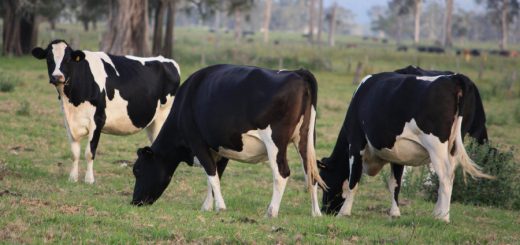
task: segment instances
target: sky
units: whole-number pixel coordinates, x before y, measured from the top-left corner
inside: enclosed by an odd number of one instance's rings
[[[359,24],[364,25],[368,25],[370,22],[367,12],[372,6],[377,5],[381,5],[386,6],[389,0],[324,0],[324,5],[329,7],[332,3],[336,2],[341,5],[351,10],[355,15],[355,21]],[[478,10],[479,6],[475,2],[475,0],[455,0],[456,8],[473,9]],[[434,1],[442,3],[446,2],[443,0],[427,0],[430,1]]]

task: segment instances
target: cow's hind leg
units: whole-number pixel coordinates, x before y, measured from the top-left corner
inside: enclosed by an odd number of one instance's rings
[[[349,177],[343,184],[343,197],[345,200],[337,216],[350,216],[352,208],[355,195],[357,191],[359,181],[362,175],[363,167],[362,161],[362,157],[359,150],[354,150],[354,147],[350,147],[351,151],[349,160],[350,168],[350,172]]]
[[[451,156],[448,150],[447,142],[442,143],[435,137],[425,137],[423,145],[425,145],[430,157],[432,166],[439,179],[438,198],[433,213],[436,218],[449,222],[449,216],[451,197],[453,185],[454,174],[456,159],[452,156]]]
[[[388,182],[388,188],[391,194],[392,201],[392,205],[390,209],[389,213],[391,217],[400,217],[400,212],[398,200],[399,193],[400,191],[402,178],[404,170],[404,166],[402,165],[392,163],[391,166],[391,173]]]
[[[267,211],[267,217],[277,217],[278,215],[280,205],[290,172],[288,167],[286,155],[287,147],[287,141],[284,147],[279,147],[285,144],[281,143],[275,144],[273,137],[273,131],[269,125],[266,129],[259,131],[259,134],[266,147],[267,152],[270,166],[272,171],[273,177],[273,193],[271,201]]]
[[[211,184],[208,178],[208,185],[207,194],[204,202],[202,206],[202,210],[205,211],[211,211],[213,208],[214,196],[212,190]],[[217,171],[219,179],[221,179],[225,169],[229,160],[230,159],[225,158],[221,158],[217,163]]]

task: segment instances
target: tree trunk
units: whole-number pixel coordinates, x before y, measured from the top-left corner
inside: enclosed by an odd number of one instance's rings
[[[88,20],[84,20],[82,21],[81,21],[85,32],[88,32],[89,30],[89,22]]]
[[[51,19],[50,21],[49,19],[50,28],[51,30],[55,30],[56,28],[56,19]]]
[[[109,0],[109,17],[107,23],[107,30],[104,35],[101,49],[106,52],[118,55],[124,55],[128,54],[140,56],[149,56],[150,52],[148,48],[148,0]]]
[[[452,19],[453,5],[453,1],[455,0],[445,0],[446,2],[445,22],[444,35],[443,46],[446,47],[450,47],[453,45],[452,40]]]
[[[95,19],[91,20],[92,24],[92,28],[95,32],[97,29],[97,20],[94,18]]]
[[[264,43],[268,43],[269,41],[269,32],[271,16],[272,0],[265,0],[264,20],[263,23],[264,39]]]
[[[163,25],[165,8],[167,8],[167,4],[166,0],[160,0],[156,9],[155,10],[155,17],[153,35],[152,48],[152,52],[154,55],[158,55],[161,51],[162,47],[162,42],[163,36],[162,38],[163,30]]]
[[[234,10],[235,23],[234,28],[234,35],[235,41],[237,44],[240,43],[241,38],[242,34],[241,23],[242,19],[242,15],[241,11],[239,7],[236,7]]]
[[[415,0],[414,13],[414,27],[414,44],[418,44],[420,40],[420,24],[421,10],[421,6],[422,0]]]
[[[508,8],[509,8],[508,4],[508,0],[504,0],[506,1],[502,1],[501,16],[501,21],[500,19],[501,25],[501,36],[500,49],[504,50],[507,49],[508,43],[509,24],[508,19]]]
[[[25,15],[21,20],[20,25],[20,37],[22,54],[29,54],[34,47],[36,46],[38,34],[38,28],[40,21],[40,17],[35,15],[34,13],[30,13]]]
[[[315,6],[316,0],[310,0],[309,5],[309,26],[308,31],[309,29],[308,38],[308,39],[311,44],[314,43],[314,35],[315,17]]]
[[[397,18],[397,23],[396,40],[397,44],[401,44],[402,38],[403,20],[403,16],[399,15],[395,18]]]
[[[172,56],[173,58],[174,32],[175,21],[176,11],[176,1],[178,0],[169,0],[168,3],[167,14],[167,18],[166,31],[164,39],[163,56],[171,58]]]
[[[328,40],[329,46],[333,47],[335,44],[335,39],[336,23],[336,19],[337,3],[335,2],[332,7],[332,10],[330,18],[329,29],[329,36]]]
[[[321,45],[322,39],[323,14],[323,0],[317,0],[319,1],[318,16],[317,34],[317,42],[320,46]]]
[[[20,39],[20,29],[21,13],[19,13],[19,2],[16,0],[6,0],[3,2],[5,11],[4,15],[4,19],[3,28],[4,26],[3,35],[3,47],[2,51],[4,55],[9,54],[19,56],[17,55],[22,55],[22,51]]]

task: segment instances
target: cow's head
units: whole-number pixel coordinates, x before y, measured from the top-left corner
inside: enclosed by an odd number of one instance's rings
[[[48,45],[46,49],[36,47],[32,50],[32,54],[35,58],[40,59],[46,59],[47,63],[49,79],[50,83],[56,85],[66,83],[70,78],[70,76],[73,71],[73,63],[82,61],[85,57],[85,54],[79,50],[73,50],[65,41],[61,40],[55,40]]]
[[[133,173],[136,179],[132,201],[131,204],[139,206],[149,204],[153,204],[162,194],[170,182],[174,172],[179,163],[179,161],[166,160],[165,157],[155,153],[150,146],[137,150],[138,158],[133,167]]]
[[[323,180],[329,189],[323,190],[322,205],[322,212],[329,214],[337,214],[339,211],[345,200],[342,196],[343,191],[342,190],[343,183],[347,180],[347,177],[349,172],[348,168],[334,166],[336,165],[332,160],[328,158],[323,158],[322,161],[318,160],[318,166],[320,169],[320,175]]]

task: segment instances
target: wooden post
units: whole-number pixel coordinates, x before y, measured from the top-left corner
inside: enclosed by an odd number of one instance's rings
[[[351,82],[355,85],[359,83],[360,81],[361,71],[362,73],[363,67],[363,62],[359,61],[357,64],[356,70],[354,76],[353,82]]]

